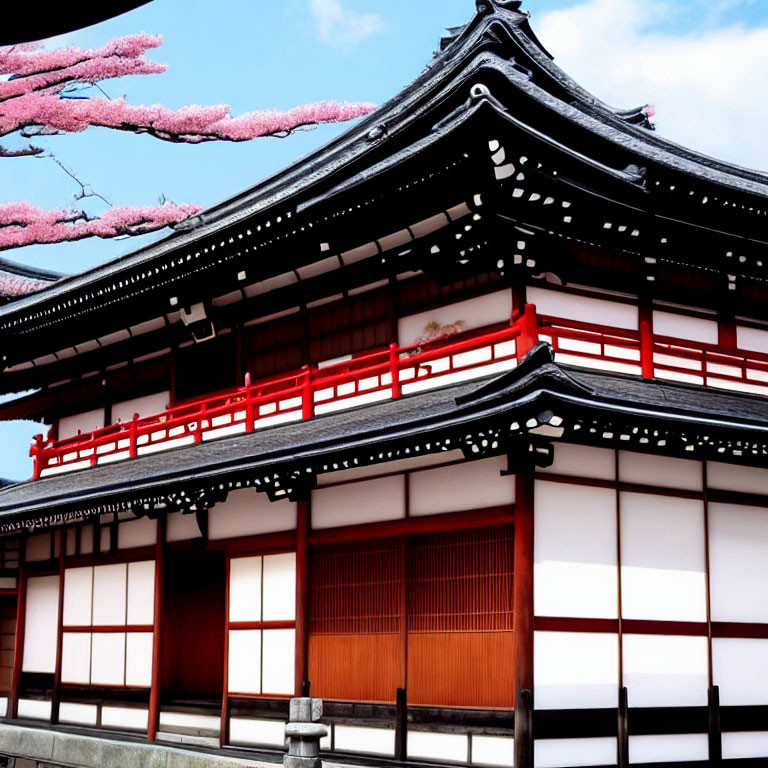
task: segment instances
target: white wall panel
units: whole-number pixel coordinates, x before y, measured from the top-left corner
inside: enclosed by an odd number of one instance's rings
[[[113,404],[111,410],[112,423],[123,422],[128,422],[132,420],[134,413],[138,413],[140,418],[156,415],[160,414],[167,409],[170,399],[170,393],[166,391],[161,392]]]
[[[618,638],[615,634],[551,632],[536,631],[534,635],[534,701],[537,709],[552,709],[616,707],[618,699]]]
[[[166,541],[171,542],[201,538],[201,535],[195,514],[185,514],[181,512],[173,512],[166,515]]]
[[[557,443],[554,452],[554,460],[552,466],[538,470],[542,472],[569,476],[609,480],[616,480],[616,462],[614,449],[602,448],[563,443]]]
[[[243,718],[231,717],[230,722],[230,743],[235,744],[281,746],[285,743],[284,731],[285,727],[285,722],[277,720],[266,720],[251,718]]]
[[[629,707],[674,706],[705,706],[707,702],[708,674],[707,638],[694,636],[635,635],[625,633],[623,637],[623,681],[628,690]]]
[[[503,476],[499,473],[507,469],[506,456],[500,456],[415,472],[410,475],[409,483],[410,495],[410,516],[430,515],[514,504],[515,499],[515,480],[513,476]]]
[[[229,617],[230,622],[249,621],[261,621],[261,598],[262,556],[252,557],[233,557],[230,562]]]
[[[679,621],[706,621],[706,569],[704,515],[703,501],[647,494],[621,493],[621,544],[622,612],[624,618]]]
[[[408,730],[407,751],[409,759],[420,758],[430,760],[445,760],[457,762],[466,762],[468,755],[468,738],[465,734],[447,733],[440,733]]]
[[[768,509],[728,504],[709,503],[710,581],[711,611],[713,621],[744,622],[768,622],[768,590],[764,586],[768,580]]]
[[[44,576],[42,577],[32,577],[27,580],[24,644],[22,670],[28,672],[55,673],[56,662],[58,622],[59,576]]]
[[[153,633],[149,632],[141,633],[127,633],[126,642],[126,663],[125,682],[127,686],[138,686],[147,687],[151,686],[152,668]]]
[[[722,732],[722,754],[724,759],[728,759],[768,757],[768,732],[764,731],[756,732]]]
[[[398,519],[405,517],[405,488],[403,475],[392,476],[322,488],[313,491],[311,508],[312,528],[317,529]]]
[[[92,616],[92,605],[93,567],[70,568],[65,570],[63,614],[63,626],[86,626],[91,624]]]
[[[354,726],[336,725],[334,736],[336,749],[356,753],[364,753],[394,756],[395,733],[393,729],[360,727]]]
[[[261,630],[229,630],[228,687],[230,692],[245,693],[261,693],[261,671],[260,666],[261,648]]]
[[[99,544],[100,552],[108,552],[111,550],[112,534],[112,530],[110,526],[102,526],[99,535]]]
[[[25,561],[30,562],[43,561],[51,559],[52,555],[51,538],[51,532],[38,533],[27,538],[25,544]]]
[[[398,322],[398,338],[400,346],[409,346],[425,334],[425,326],[433,322],[443,325],[449,325],[462,320],[464,330],[468,331],[494,324],[510,321],[512,310],[512,298],[510,290],[502,290],[479,297],[458,302],[417,314],[401,318]]]
[[[128,625],[152,625],[154,621],[155,569],[155,563],[152,559],[148,561],[132,562],[128,564],[127,620]]]
[[[706,734],[667,734],[663,735],[641,735],[629,737],[629,760],[631,764],[642,763],[661,763],[708,760],[708,738]]]
[[[294,687],[295,656],[294,652],[295,642],[295,629],[276,629],[274,630],[264,630],[262,640],[262,657],[263,661],[262,670],[262,692],[272,694],[294,694]]]
[[[86,684],[90,683],[91,645],[91,635],[87,633],[70,633],[64,632],[62,639],[62,660],[61,679],[63,683]]]
[[[97,719],[97,706],[70,702],[61,702],[59,708],[59,721],[63,723],[69,723],[87,725],[96,725]]]
[[[573,617],[616,618],[618,613],[616,507],[616,496],[614,490],[536,480],[534,495],[534,609],[535,615]]]
[[[90,524],[83,526],[80,530],[80,554],[83,555],[92,553],[94,548],[94,526]]]
[[[125,675],[125,659],[126,637],[125,633],[93,633],[92,640],[91,683],[95,685],[124,685]]]
[[[690,490],[697,491],[702,490],[703,480],[703,470],[702,463],[697,461],[623,451],[619,451],[619,478],[622,482]]]
[[[111,707],[103,706],[101,714],[102,726],[131,730],[146,730],[148,725],[148,710],[139,708],[117,707]]]
[[[707,483],[710,488],[768,495],[768,469],[716,462],[707,462]]]
[[[27,699],[19,699],[18,704],[18,717],[21,718],[41,720],[51,720],[51,711],[52,705],[51,701]]]
[[[527,290],[527,301],[536,305],[539,314],[626,329],[636,330],[638,326],[638,311],[637,306],[607,299],[593,298],[530,286]]]
[[[679,339],[695,341],[706,344],[717,345],[718,341],[718,324],[716,320],[694,317],[665,311],[653,310],[653,331],[655,335],[674,337]]]
[[[58,430],[58,439],[62,440],[74,436],[78,434],[78,430],[83,434],[91,432],[104,426],[105,413],[103,408],[99,408],[90,411],[59,419]]]
[[[67,556],[72,556],[76,554],[77,528],[69,528],[66,532],[66,548],[65,552]]]
[[[755,705],[768,705],[768,640],[748,638],[712,638],[712,649],[713,683],[720,687],[720,702],[722,706]]]
[[[153,520],[147,517],[142,517],[135,520],[125,521],[118,524],[118,549],[125,549],[153,545],[156,543],[157,531],[157,520]]]
[[[285,553],[276,555],[266,555],[263,559],[263,621],[290,620],[295,619],[296,593],[296,558],[295,553]]]
[[[209,509],[209,538],[213,540],[232,538],[295,529],[296,523],[296,503],[286,500],[270,502],[266,493],[260,493],[251,488],[231,491],[226,500]]]
[[[514,755],[514,742],[512,738],[489,736],[473,735],[471,742],[471,763],[477,765],[502,766],[506,768],[512,768]]]
[[[94,567],[93,602],[93,624],[105,626],[124,625],[126,618],[126,577],[127,569],[125,563]]]
[[[570,738],[566,739],[554,739],[536,740],[534,752],[534,768],[569,768],[578,766],[609,765],[616,763],[617,745],[617,738]]]
[[[737,325],[736,329],[737,337],[737,345],[740,349],[760,352],[765,354],[768,353],[768,331],[750,327]]]

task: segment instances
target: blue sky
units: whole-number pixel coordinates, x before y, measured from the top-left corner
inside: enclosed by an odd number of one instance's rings
[[[166,74],[111,81],[102,85],[111,97],[124,95],[133,103],[163,103],[174,108],[190,103],[231,105],[235,114],[259,108],[285,108],[320,99],[384,102],[417,75],[429,59],[445,27],[465,23],[474,11],[474,0],[248,0],[154,0],[146,6],[99,25],[52,40],[50,45],[99,46],[111,37],[144,30],[164,34],[164,45],[148,55],[169,65]],[[594,94],[619,107],[655,103],[658,131],[676,141],[740,164],[768,169],[768,146],[763,137],[768,118],[768,99],[763,78],[768,64],[768,2],[756,0],[528,0],[533,26],[560,66]],[[345,126],[324,126],[284,139],[265,138],[242,144],[215,143],[185,147],[103,129],[47,139],[47,146],[86,183],[117,206],[154,203],[161,194],[175,201],[208,205],[249,186],[330,140]],[[47,208],[71,205],[78,187],[49,159],[1,160],[0,201],[25,199]],[[122,254],[156,236],[117,241],[86,240],[79,243],[29,247],[5,253],[7,258],[64,272],[76,272]],[[40,425],[0,423],[0,477],[22,478],[28,475],[27,442]],[[91,212],[100,210],[96,201],[88,201]]]

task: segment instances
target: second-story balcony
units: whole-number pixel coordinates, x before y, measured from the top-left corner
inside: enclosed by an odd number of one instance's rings
[[[509,326],[500,330],[433,339],[425,343],[408,346],[391,345],[324,368],[304,368],[256,382],[246,382],[246,386],[169,408],[156,414],[119,423],[60,440],[47,440],[38,435],[29,452],[34,458],[34,478],[122,460],[352,408],[510,370],[539,341],[551,345],[556,363],[761,395],[768,395],[768,354],[675,338],[653,333],[649,322],[641,320],[638,330],[611,327],[538,313],[534,304],[527,304],[523,312],[514,314]]]

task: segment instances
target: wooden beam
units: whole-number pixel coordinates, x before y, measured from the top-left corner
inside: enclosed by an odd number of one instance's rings
[[[516,497],[514,517],[514,577],[513,581],[514,609],[513,615],[515,710],[514,765],[518,768],[533,768],[532,702],[533,684],[533,632],[534,628],[533,601],[533,529],[534,481],[530,475],[519,472],[516,476]]]
[[[148,722],[148,741],[154,741],[156,737],[159,723],[160,696],[162,681],[161,669],[163,624],[164,556],[166,529],[166,515],[161,515],[158,519],[155,549],[155,582],[154,599],[152,669]]]
[[[229,691],[228,667],[229,657],[229,604],[231,560],[230,554],[226,553],[225,598],[224,637],[223,680],[222,701],[220,727],[220,747],[224,747],[228,743],[229,727]]]
[[[308,678],[309,603],[310,595],[309,554],[310,502],[305,500],[297,502],[296,564],[296,602],[295,625],[295,696],[301,696],[304,689],[304,684]]]

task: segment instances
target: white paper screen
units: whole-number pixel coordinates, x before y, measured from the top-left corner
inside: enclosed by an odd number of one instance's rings
[[[708,670],[707,637],[692,636],[635,635],[625,633],[623,637],[623,656],[624,684],[628,690],[629,707],[676,706],[703,706],[707,705]]]
[[[286,553],[275,555],[266,555],[263,559],[263,621],[290,620],[295,619],[296,591],[296,562],[295,553]]]
[[[93,625],[107,626],[124,625],[126,618],[126,578],[127,570],[125,563],[94,567],[93,602]]]
[[[713,681],[720,689],[720,706],[761,705],[768,705],[768,639],[738,638],[712,638],[712,649]]]
[[[235,557],[230,560],[230,570],[229,618],[230,622],[250,621],[261,621],[261,588],[262,556],[254,557]]]
[[[28,672],[51,673],[55,672],[57,647],[58,627],[59,577],[54,576],[30,577],[27,582],[23,664],[21,670]]]
[[[79,567],[65,570],[63,621],[64,626],[86,626],[91,625],[92,597],[92,583],[93,571],[92,567]]]
[[[703,501],[636,493],[621,493],[621,537],[622,613],[624,618],[679,621],[706,621],[706,597],[704,509]]]
[[[768,622],[768,591],[765,587],[768,575],[768,509],[710,502],[709,509],[710,577],[711,611],[713,621],[742,622]]]
[[[126,637],[125,633],[93,633],[92,640],[91,683],[95,685],[124,685],[125,673],[125,659]]]
[[[294,652],[295,634],[294,629],[277,629],[273,630],[264,630],[262,638],[262,693],[281,694],[294,694],[294,680],[295,658]]]
[[[537,709],[569,709],[617,707],[618,698],[618,638],[615,634],[551,632],[536,631],[534,635],[534,679],[535,683],[534,700]]]
[[[128,563],[127,621],[128,625],[152,625],[154,621],[155,569],[154,560]]]
[[[537,616],[616,618],[618,612],[617,569],[616,496],[614,490],[536,480],[534,499],[534,610]]]
[[[229,639],[228,688],[230,692],[247,693],[261,693],[261,672],[260,668],[261,644],[261,630],[230,630]]]

